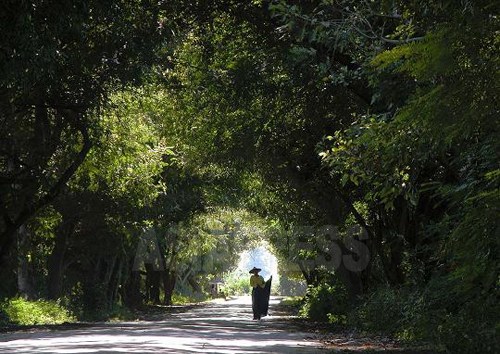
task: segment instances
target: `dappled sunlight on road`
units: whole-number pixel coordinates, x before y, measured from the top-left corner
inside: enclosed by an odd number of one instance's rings
[[[84,329],[51,331],[19,332],[0,335],[0,353],[174,353],[319,353],[324,351],[319,348],[320,343],[305,340],[308,334],[289,330],[285,316],[272,315],[273,307],[277,302],[276,298],[271,300],[270,316],[260,321],[252,320],[250,297],[241,297],[227,301],[214,301],[206,306],[196,307],[188,312],[168,315],[161,321],[122,322],[113,324],[101,324]]]

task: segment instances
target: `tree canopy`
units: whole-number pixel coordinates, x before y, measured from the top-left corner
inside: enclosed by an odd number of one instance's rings
[[[105,317],[117,304],[134,308],[144,303],[172,303],[175,292],[202,298],[209,280],[233,269],[241,252],[264,238],[279,258],[281,274],[303,277],[309,288],[303,313],[340,325],[387,331],[406,340],[428,340],[451,352],[493,352],[498,334],[500,263],[500,198],[498,72],[499,59],[498,4],[487,0],[469,1],[322,0],[312,1],[174,1],[124,0],[63,2],[59,1],[6,1],[0,5],[0,229],[0,296],[60,299],[79,316]]]

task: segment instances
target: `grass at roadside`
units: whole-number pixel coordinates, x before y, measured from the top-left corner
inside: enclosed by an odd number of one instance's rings
[[[137,309],[132,310],[124,306],[115,305],[111,308],[105,311],[78,311],[74,313],[58,301],[41,300],[27,300],[21,297],[6,299],[0,302],[0,331],[13,331],[33,328],[72,327],[91,323],[107,321],[111,322],[160,319],[169,313],[181,312],[194,306],[200,300],[178,295],[175,295],[173,299],[174,305],[170,306],[160,305],[144,305]]]
[[[291,296],[283,298],[280,302],[280,305],[287,306],[294,308],[299,308],[303,303],[303,299],[305,299],[301,296]]]
[[[23,325],[27,326],[32,325],[49,325],[73,322],[76,321],[75,317],[64,307],[54,301],[41,300],[31,301],[21,298],[14,298],[5,301],[0,304],[0,325]]]

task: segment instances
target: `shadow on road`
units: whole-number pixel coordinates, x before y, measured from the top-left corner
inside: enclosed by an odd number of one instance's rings
[[[214,302],[202,307],[196,307],[185,313],[172,314],[160,321],[123,322],[114,324],[100,324],[91,327],[61,331],[41,331],[0,334],[0,353],[198,353],[318,353],[323,351],[319,349],[320,343],[306,340],[307,334],[288,328],[285,316],[269,316],[260,321],[253,321],[249,297],[243,297],[224,302]],[[274,299],[271,302],[271,311],[278,300]]]
[[[430,354],[435,352],[424,350],[406,350],[369,338],[352,338],[344,333],[335,333],[322,335],[310,328],[308,333],[299,322],[291,320],[291,316],[278,305],[279,299],[272,298],[270,304],[270,315],[261,321],[252,321],[251,302],[250,297],[241,297],[227,301],[219,300],[200,306],[195,306],[184,312],[166,313],[162,316],[155,315],[154,321],[142,321],[96,324],[74,328],[58,329],[34,329],[30,331],[16,332],[0,334],[0,353],[182,353],[229,353],[233,354],[248,353],[302,353],[306,354],[323,353],[355,353]]]

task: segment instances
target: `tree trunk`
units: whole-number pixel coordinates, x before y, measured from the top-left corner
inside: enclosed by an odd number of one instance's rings
[[[108,262],[106,262],[106,271],[104,275],[103,285],[105,289],[106,293],[106,305],[110,310],[113,306],[115,297],[114,284],[114,279],[117,266],[117,260],[118,256],[116,255]]]
[[[17,276],[18,286],[18,290],[21,296],[27,299],[31,299],[35,298],[32,269],[26,255],[28,251],[28,247],[27,245],[29,237],[28,231],[25,225],[23,225],[19,228],[18,237],[18,267]]]
[[[47,279],[48,299],[56,300],[60,298],[62,294],[62,288],[63,282],[65,253],[67,249],[67,236],[72,233],[74,229],[74,223],[72,222],[65,225],[61,225],[56,231],[56,235],[54,247],[48,259],[48,275]]]
[[[194,277],[191,273],[187,279],[187,281],[195,293],[201,293],[202,291],[200,284],[196,281],[195,277]]]
[[[363,283],[361,275],[361,272],[357,272],[350,270],[345,267],[344,262],[341,262],[340,266],[334,271],[345,286],[348,292],[351,299],[355,299],[359,296],[363,294]],[[340,246],[342,250],[342,254],[345,255],[349,253],[346,247],[342,244]]]
[[[174,287],[175,289],[176,277],[175,272],[171,272],[167,269],[163,274],[163,282],[165,295],[164,300],[164,304],[167,305],[171,305],[172,303],[172,298]]]
[[[147,300],[155,304],[160,304],[160,294],[161,276],[164,271],[158,271],[153,269],[153,265],[149,263],[145,263],[146,271]]]
[[[132,308],[138,308],[141,304],[142,306],[143,298],[141,291],[141,275],[139,271],[132,271],[128,280],[125,286],[124,291],[122,295],[125,303],[127,307]]]
[[[377,225],[377,231],[374,235],[374,244],[381,261],[385,276],[390,285],[394,286],[402,284],[404,281],[404,275],[401,268],[402,256],[402,243],[398,240],[386,240],[385,244],[381,241],[384,239],[384,230],[383,223],[380,219]],[[386,247],[385,245],[390,242],[399,244],[391,244]]]

